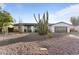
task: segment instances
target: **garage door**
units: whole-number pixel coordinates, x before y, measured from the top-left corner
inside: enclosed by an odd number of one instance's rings
[[[58,26],[58,28],[56,25],[55,30],[55,32],[61,32],[59,33],[66,32],[67,32],[67,27]]]

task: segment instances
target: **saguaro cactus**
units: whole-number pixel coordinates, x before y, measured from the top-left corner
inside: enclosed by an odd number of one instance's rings
[[[48,33],[48,12],[46,12],[46,14],[45,12],[40,20],[40,14],[38,14],[38,20],[35,15],[34,13],[34,17],[37,23],[37,31],[40,35],[44,35]]]

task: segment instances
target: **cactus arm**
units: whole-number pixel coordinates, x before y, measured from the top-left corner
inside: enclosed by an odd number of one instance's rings
[[[40,22],[40,14],[38,14],[38,18]]]
[[[37,23],[38,23],[38,22],[36,18],[35,14],[34,13],[34,18]]]
[[[46,13],[46,18],[48,24],[49,15],[48,14],[48,10]]]

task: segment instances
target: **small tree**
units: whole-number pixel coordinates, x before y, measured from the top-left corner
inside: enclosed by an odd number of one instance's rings
[[[2,32],[8,32],[8,27],[9,25],[13,25],[13,18],[9,12],[3,10],[1,11],[0,12],[0,27],[2,30]]]
[[[10,13],[4,10],[3,9],[1,5],[0,7],[0,27],[2,30],[2,32],[6,32],[4,31],[8,32],[8,27],[9,25],[13,25],[13,21],[14,23],[13,18]]]
[[[2,9],[0,5],[0,29],[1,29],[3,34],[8,33],[8,27],[9,25],[13,25],[13,21],[14,23],[13,18],[10,13]],[[4,39],[4,34],[3,36],[3,41]]]
[[[47,12],[43,14],[42,18],[40,18],[40,14],[38,14],[38,20],[35,15],[34,13],[34,17],[37,23],[37,31],[40,35],[44,35],[48,33],[48,12]]]

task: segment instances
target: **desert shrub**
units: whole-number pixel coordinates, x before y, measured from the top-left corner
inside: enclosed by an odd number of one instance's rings
[[[52,38],[53,36],[52,32],[48,32],[47,36],[48,34],[48,38]]]
[[[48,33],[47,34],[48,38],[52,38],[53,37],[53,33],[49,30],[51,29],[48,29]]]

